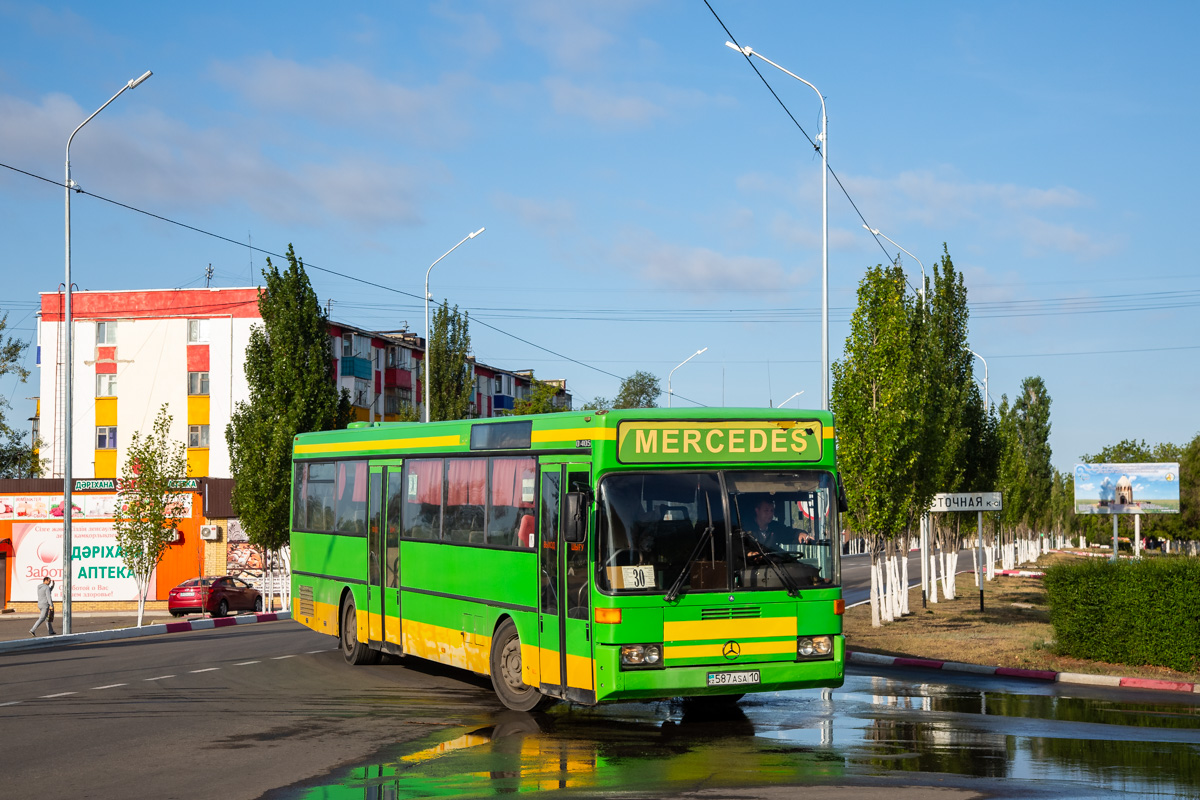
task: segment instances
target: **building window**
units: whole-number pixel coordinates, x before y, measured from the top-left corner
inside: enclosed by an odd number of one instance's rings
[[[352,406],[367,408],[371,403],[370,392],[370,381],[359,379],[355,379],[352,400]]]
[[[209,425],[189,425],[189,442],[188,446],[192,448],[209,448]]]
[[[342,335],[342,357],[345,358],[352,357],[354,353],[354,335],[345,331]]]
[[[116,321],[104,321],[96,323],[96,345],[116,345]]]
[[[209,372],[188,372],[188,395],[209,395]]]
[[[116,449],[117,427],[113,426],[109,427],[98,427],[96,429],[96,449]]]
[[[188,321],[188,343],[209,343],[210,320],[206,319],[193,319]]]
[[[117,376],[114,374],[96,374],[96,397],[112,397],[117,395]]]

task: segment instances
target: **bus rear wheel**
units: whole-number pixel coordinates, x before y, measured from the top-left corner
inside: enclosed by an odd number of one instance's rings
[[[357,635],[357,616],[353,596],[348,595],[341,606],[340,645],[346,661],[352,665],[361,665],[377,663],[379,659],[379,653],[370,649],[368,645],[358,640]]]
[[[542,709],[552,703],[553,699],[542,694],[537,688],[524,683],[522,676],[522,662],[520,638],[512,619],[507,619],[500,625],[492,639],[491,650],[489,659],[492,685],[498,697],[507,708],[518,711],[533,711]]]

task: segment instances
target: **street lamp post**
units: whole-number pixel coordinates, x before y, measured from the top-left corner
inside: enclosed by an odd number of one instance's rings
[[[898,244],[889,237],[883,234],[877,229],[870,228],[865,222],[862,227],[874,235],[880,236],[886,240],[918,262],[920,266],[922,275],[922,281],[920,291],[922,302],[924,304],[926,293],[925,289],[926,283],[926,277],[923,262],[909,251]]]
[[[830,385],[829,342],[829,331],[828,280],[829,276],[828,261],[828,160],[827,155],[828,143],[827,118],[825,101],[819,90],[811,83],[747,47],[740,47],[727,40],[726,46],[738,51],[748,58],[754,56],[810,87],[819,97],[822,109],[821,131],[817,137],[822,157],[822,251],[823,257],[822,280],[822,410],[829,410]]]
[[[705,347],[690,356],[671,370],[668,377],[668,408],[672,407],[672,386],[671,381],[674,371],[681,367],[689,361],[706,351],[709,348]]]
[[[423,403],[424,407],[423,420],[427,424],[430,420],[430,327],[429,304],[431,297],[429,290],[429,276],[433,267],[465,242],[483,233],[486,228],[482,228],[469,234],[431,264],[427,270],[425,282],[425,350],[424,354],[425,370],[425,377],[423,391]]]
[[[73,445],[72,428],[72,384],[73,366],[71,289],[72,285],[71,266],[71,191],[78,188],[71,178],[70,148],[75,135],[89,122],[127,90],[137,87],[151,76],[152,72],[147,70],[143,75],[129,81],[105,103],[80,124],[71,134],[66,145],[65,172],[65,284],[63,314],[63,342],[64,364],[63,386],[64,460],[63,550],[62,629],[64,634],[72,634],[72,580],[71,559],[72,537],[72,449]]]
[[[980,612],[984,611],[984,569],[982,547],[982,509],[978,513],[977,544],[977,578],[980,595]],[[984,404],[985,418],[988,414],[989,409],[988,398],[988,366],[986,360],[980,355],[964,345],[964,349],[983,362],[985,368],[984,389]]]
[[[802,390],[795,393],[791,396],[785,400],[780,403],[776,408],[782,408],[786,403],[795,398],[803,394],[805,390]]]

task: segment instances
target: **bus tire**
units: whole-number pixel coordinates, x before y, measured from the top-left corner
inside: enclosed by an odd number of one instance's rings
[[[535,687],[525,684],[522,679],[521,670],[522,661],[520,639],[515,625],[511,619],[506,619],[499,627],[492,639],[489,663],[492,683],[496,694],[505,707],[517,711],[534,711],[548,706],[554,699],[544,695]]]
[[[346,661],[352,665],[363,665],[376,663],[379,659],[379,653],[373,650],[365,643],[358,640],[357,635],[357,618],[355,604],[352,596],[348,594],[343,601],[340,616],[340,623],[339,636],[341,648]]]

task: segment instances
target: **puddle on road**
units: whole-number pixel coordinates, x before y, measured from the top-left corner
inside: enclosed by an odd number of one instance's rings
[[[1200,797],[1200,708],[1186,705],[1121,703],[1109,700],[973,691],[957,687],[850,676],[843,690],[780,693],[747,697],[735,708],[713,709],[680,702],[555,709],[535,715],[507,711],[480,717],[477,723],[389,749],[367,764],[338,772],[319,785],[280,790],[270,796],[322,800],[434,797],[457,798],[561,790],[563,794],[604,796],[619,792],[638,796],[751,786],[826,784],[880,777],[910,781],[922,772],[982,780],[977,788],[1002,795],[1091,796],[1107,792],[1169,797]]]

